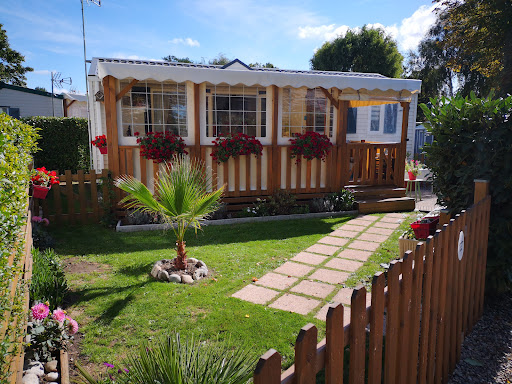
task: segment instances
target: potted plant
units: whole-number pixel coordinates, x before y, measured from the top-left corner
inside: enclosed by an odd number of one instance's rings
[[[91,144],[99,149],[100,153],[104,155],[107,154],[107,144],[106,135],[102,135],[100,136],[96,136],[96,138],[95,139],[91,141]]]
[[[228,161],[230,157],[234,158],[243,155],[249,155],[253,154],[256,156],[261,156],[263,147],[260,141],[253,136],[251,136],[241,133],[235,134],[237,135],[229,134],[218,137],[214,140],[214,147],[211,154],[213,160],[219,163]]]
[[[290,139],[291,145],[291,158],[296,158],[296,164],[300,163],[301,159],[311,160],[315,158],[324,161],[331,149],[332,144],[327,136],[316,132],[311,131],[303,134],[297,134],[295,138]]]
[[[411,161],[406,160],[405,169],[408,173],[409,180],[416,180],[417,174],[418,176],[419,170],[421,165],[419,161],[415,160],[409,160]]]
[[[141,150],[140,155],[147,159],[153,160],[154,163],[160,163],[171,160],[173,156],[177,155],[188,154],[185,150],[185,143],[181,137],[170,132],[150,132],[143,136],[139,136],[139,132],[135,132],[135,136],[137,136],[137,142],[140,146]]]
[[[44,167],[34,169],[32,172],[31,181],[33,189],[33,198],[45,199],[49,190],[53,184],[59,184],[59,179],[55,171],[49,171]]]

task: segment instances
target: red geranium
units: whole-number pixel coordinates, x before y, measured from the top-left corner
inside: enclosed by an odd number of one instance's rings
[[[144,158],[153,160],[154,163],[159,163],[171,160],[174,155],[187,154],[189,153],[185,149],[185,144],[183,140],[180,136],[167,132],[164,133],[160,132],[149,132],[146,136],[138,137],[136,142],[140,144],[141,154]],[[137,131],[134,136],[140,136]]]
[[[59,179],[55,171],[49,171],[44,167],[34,169],[31,178],[32,184],[47,187],[51,187],[51,185],[59,183]]]
[[[296,158],[296,164],[300,163],[302,156],[307,160],[311,160],[315,158],[324,161],[331,149],[332,144],[327,136],[312,131],[301,134],[297,134],[295,138],[290,139],[291,145],[291,158]]]
[[[106,135],[103,135],[99,136],[95,136],[97,137],[93,140],[91,142],[92,145],[95,146],[99,148],[103,148],[107,146],[107,144]]]
[[[211,155],[216,163],[227,162],[231,156],[234,158],[241,155],[248,155],[253,154],[257,156],[261,156],[263,147],[260,141],[253,136],[249,136],[243,133],[239,133],[235,135],[229,134],[225,136],[217,137],[214,142],[214,147]]]

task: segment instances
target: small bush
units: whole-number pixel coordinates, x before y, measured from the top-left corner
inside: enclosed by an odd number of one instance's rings
[[[311,200],[310,204],[310,208],[311,212],[332,212],[347,211],[352,210],[354,206],[355,200],[353,193],[349,190],[342,189],[341,191],[328,194],[323,198],[318,198]]]
[[[32,302],[44,302],[48,301],[50,304],[50,308],[54,309],[63,305],[65,296],[68,290],[67,282],[59,258],[53,250],[46,250],[42,252],[36,249],[32,251],[33,259],[33,269],[32,282],[30,288],[30,297]]]
[[[297,205],[295,196],[287,191],[277,190],[267,199],[259,199],[254,205],[254,207],[251,211],[257,216],[267,216],[284,215],[304,213],[309,213],[309,207]]]

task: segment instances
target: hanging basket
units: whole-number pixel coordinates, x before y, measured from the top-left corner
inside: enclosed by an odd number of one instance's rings
[[[108,151],[107,148],[108,147],[102,147],[98,148],[100,152],[102,155],[106,155]]]
[[[33,185],[33,196],[34,198],[45,199],[48,193],[48,191],[52,188],[38,185]]]

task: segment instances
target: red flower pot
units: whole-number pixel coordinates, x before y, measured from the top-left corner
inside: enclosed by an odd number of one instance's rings
[[[102,155],[106,155],[108,151],[107,152],[107,147],[100,147],[99,150]]]
[[[408,174],[409,180],[416,180],[416,174],[415,176],[412,172],[408,171]]]
[[[48,193],[48,191],[52,188],[38,185],[33,185],[33,196],[34,198],[45,199]]]

